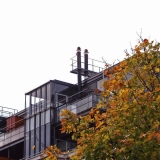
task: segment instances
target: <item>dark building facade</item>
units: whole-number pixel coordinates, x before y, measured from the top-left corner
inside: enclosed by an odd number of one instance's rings
[[[76,56],[72,58],[72,68],[71,73],[77,74],[77,84],[73,84],[62,81],[56,80],[51,80],[44,84],[30,91],[25,94],[25,109],[19,112],[16,110],[10,109],[3,107],[1,112],[4,113],[0,115],[0,159],[9,160],[30,159],[34,160],[39,159],[40,154],[47,146],[56,144],[62,151],[73,150],[76,146],[76,142],[71,140],[71,135],[61,134],[60,130],[61,126],[60,121],[62,117],[59,116],[59,113],[64,109],[68,109],[75,113],[79,115],[83,115],[87,114],[92,107],[96,105],[98,101],[98,97],[94,93],[94,89],[98,88],[101,89],[100,85],[105,77],[104,78],[103,69],[104,65],[102,62],[91,59],[88,58],[88,50],[84,50],[84,57],[81,56],[81,50],[78,46]],[[33,151],[32,146],[36,146]],[[85,78],[82,81],[82,76]]]

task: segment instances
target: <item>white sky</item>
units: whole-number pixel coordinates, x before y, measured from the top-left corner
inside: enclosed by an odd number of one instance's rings
[[[76,75],[70,73],[71,68],[70,64],[71,64],[70,58],[75,56],[77,46],[81,46],[82,52],[87,48],[89,51],[89,57],[99,60],[103,57],[108,63],[112,63],[116,59],[122,60],[125,56],[124,49],[130,49],[130,42],[135,45],[138,38],[136,32],[140,33],[142,27],[143,38],[147,38],[159,40],[159,32],[160,28],[159,17],[159,7],[160,1],[156,0],[96,0],[24,0],[0,0],[0,106],[4,106],[20,110],[24,108],[24,94],[29,91],[52,79],[56,79],[72,83],[76,83],[77,79]]]

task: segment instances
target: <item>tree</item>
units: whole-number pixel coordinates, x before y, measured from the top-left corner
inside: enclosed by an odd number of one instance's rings
[[[104,73],[109,80],[103,82],[104,91],[100,92],[97,88],[95,92],[99,95],[99,101],[96,107],[92,108],[89,114],[82,117],[80,117],[68,110],[63,110],[60,115],[64,117],[61,122],[62,126],[62,133],[72,133],[72,139],[77,141],[77,147],[74,153],[71,157],[72,160],[78,160],[82,159],[91,160],[108,160],[127,159],[131,160],[142,159],[153,159],[157,160],[160,159],[160,43],[150,42],[146,39],[143,40],[140,36],[140,42],[131,50],[131,54],[126,51],[126,56],[125,60],[111,67],[106,66]]]

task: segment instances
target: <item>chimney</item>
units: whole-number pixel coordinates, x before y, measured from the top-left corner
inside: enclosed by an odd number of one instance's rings
[[[77,56],[77,62],[78,74],[78,78],[77,76],[78,80],[78,92],[82,91],[81,90],[81,48],[79,47],[77,47],[77,54],[76,52]]]
[[[84,74],[85,80],[88,76],[88,53],[89,53],[87,49],[85,49],[84,52],[84,69],[85,69]]]

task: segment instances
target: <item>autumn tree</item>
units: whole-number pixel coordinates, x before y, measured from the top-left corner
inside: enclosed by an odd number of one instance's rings
[[[160,43],[155,42],[140,38],[140,42],[133,48],[129,54],[126,50],[126,58],[121,62],[111,67],[106,66],[104,73],[108,80],[104,81],[102,85],[104,89],[103,93],[96,89],[96,92],[99,96],[99,101],[96,107],[92,108],[89,114],[81,117],[68,110],[63,110],[61,114],[64,117],[61,122],[62,126],[62,133],[72,133],[72,139],[77,141],[77,147],[74,153],[71,157],[72,160],[79,160],[83,159],[90,160],[128,160],[160,159]]]

